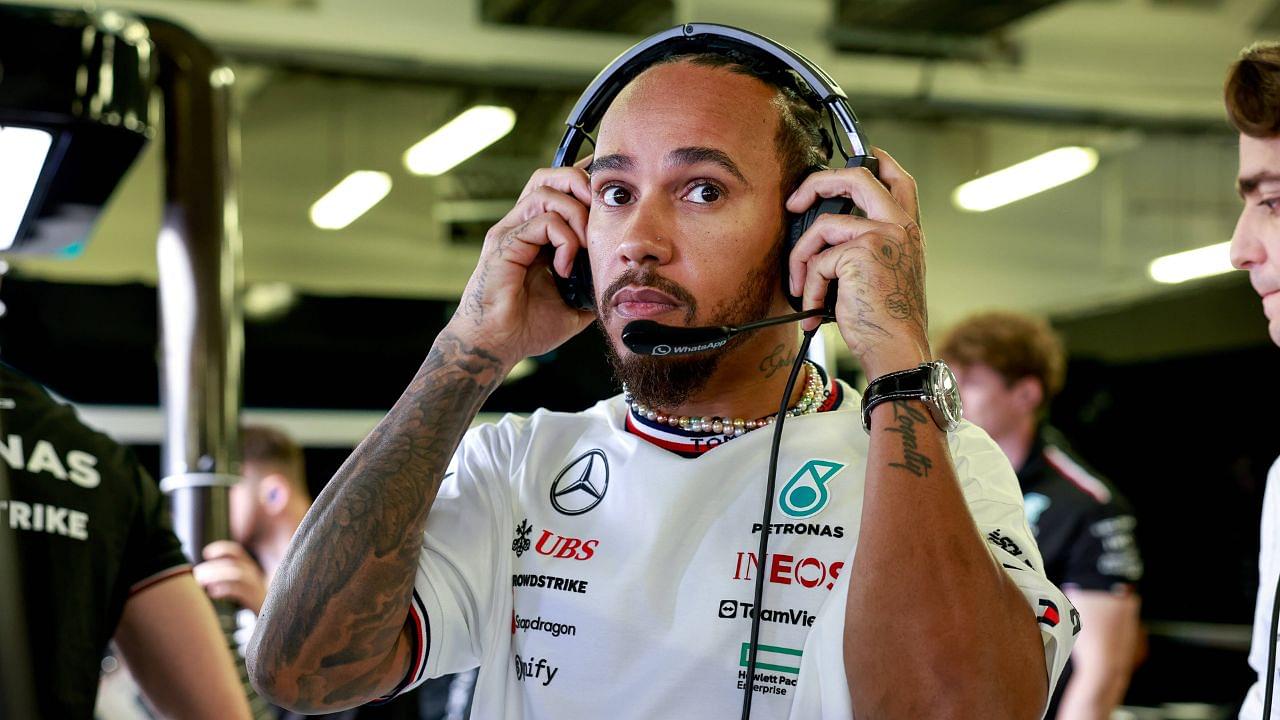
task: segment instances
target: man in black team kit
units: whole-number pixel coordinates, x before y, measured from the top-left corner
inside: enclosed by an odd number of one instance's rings
[[[1078,637],[1069,667],[1046,717],[1064,720],[1105,720],[1122,699],[1130,677],[1139,636],[1139,598],[1135,591],[1143,567],[1134,538],[1135,520],[1124,497],[1070,454],[1056,433],[1041,422],[1050,401],[1063,384],[1064,354],[1057,338],[1043,321],[1012,313],[994,312],[969,317],[951,330],[940,347],[940,355],[954,368],[967,416],[994,438],[1018,472],[1027,518],[1043,556],[1047,576],[1065,592],[1080,613],[1084,629]]]
[[[79,423],[72,409],[53,400],[40,385],[0,363],[0,463],[7,474],[9,495],[0,499],[0,520],[14,533],[39,717],[76,720],[92,718],[102,655],[109,640],[113,639],[154,706],[166,716],[218,720],[249,717],[249,708],[211,606],[192,577],[190,567],[170,527],[158,487],[126,449]]]

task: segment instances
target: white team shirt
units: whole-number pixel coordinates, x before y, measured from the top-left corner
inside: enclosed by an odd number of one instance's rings
[[[1259,571],[1259,587],[1255,611],[1251,646],[1248,661],[1258,678],[1248,692],[1239,715],[1240,720],[1258,720],[1262,717],[1268,655],[1271,644],[1275,641],[1271,627],[1272,605],[1280,572],[1280,457],[1269,470],[1264,496],[1261,524]],[[1280,671],[1278,671],[1275,693],[1280,696]]]
[[[848,581],[858,536],[868,444],[854,391],[842,384],[845,401],[837,410],[787,419],[783,432],[768,557],[761,563],[757,553],[772,429],[752,431],[695,458],[684,458],[626,430],[628,408],[619,395],[578,414],[537,411],[527,419],[512,416],[466,433],[430,513],[419,562],[411,611],[420,649],[403,689],[435,676],[480,666],[473,716],[487,720],[707,718],[738,717],[741,707],[756,576],[766,573],[753,718],[848,720],[853,717],[841,650]],[[980,429],[967,423],[949,438],[957,474],[977,526],[1039,619],[1052,692],[1079,627],[1079,618],[1063,594],[1044,577],[1041,558],[1026,523],[1019,486],[1005,455]]]

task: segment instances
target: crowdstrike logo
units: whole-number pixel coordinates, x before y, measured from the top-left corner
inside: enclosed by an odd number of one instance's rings
[[[783,513],[794,518],[807,518],[817,514],[828,504],[831,497],[826,484],[844,468],[844,464],[827,460],[813,459],[806,462],[789,480],[783,488],[779,497],[779,504]]]
[[[570,462],[557,476],[551,485],[550,498],[552,506],[562,514],[571,516],[586,513],[595,507],[603,500],[609,485],[609,466],[606,455],[599,449],[592,449]]]

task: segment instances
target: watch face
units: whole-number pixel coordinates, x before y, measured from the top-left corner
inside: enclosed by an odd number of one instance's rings
[[[956,430],[963,416],[963,410],[957,382],[953,373],[945,363],[939,361],[931,364],[932,370],[930,380],[932,393],[935,401],[935,405],[942,416],[939,425],[948,432]]]

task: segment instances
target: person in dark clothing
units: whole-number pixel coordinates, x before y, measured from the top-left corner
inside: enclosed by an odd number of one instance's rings
[[[1063,439],[1042,421],[1050,400],[1062,386],[1065,361],[1061,344],[1044,321],[1014,313],[994,312],[972,316],[953,327],[940,346],[940,356],[953,368],[960,389],[966,417],[984,429],[996,441],[1018,473],[1027,518],[1045,562],[1046,576],[1063,590],[1080,613],[1071,622],[1083,622],[1070,665],[1045,717],[1063,720],[1105,720],[1122,699],[1132,672],[1140,638],[1138,582],[1144,568],[1135,538],[1135,520],[1127,501],[1107,482],[1071,453]]]
[[[170,527],[159,489],[128,450],[82,424],[71,408],[54,400],[37,382],[0,363],[0,467],[7,475],[8,495],[0,498],[0,520],[14,536],[39,717],[75,720],[91,719],[104,649],[112,638],[153,705],[169,716],[189,718],[249,718],[249,708],[210,603],[192,577],[191,567]]]

